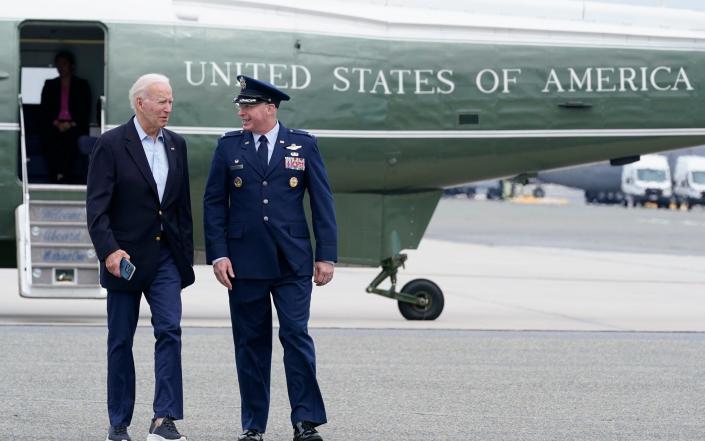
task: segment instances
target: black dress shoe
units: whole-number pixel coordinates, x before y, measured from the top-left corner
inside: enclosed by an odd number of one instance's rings
[[[109,432],[107,436],[106,441],[132,441],[127,431],[127,426],[114,426],[116,427],[111,426],[109,429]]]
[[[257,430],[249,429],[245,431],[238,437],[238,441],[263,441],[263,434]]]
[[[187,437],[179,433],[173,420],[168,417],[164,417],[160,425],[156,425],[157,418],[153,419],[149,430],[149,434],[147,437],[147,441],[187,441]]]
[[[294,430],[294,434],[293,441],[324,441],[320,435],[315,428],[313,424],[306,421],[295,423]]]

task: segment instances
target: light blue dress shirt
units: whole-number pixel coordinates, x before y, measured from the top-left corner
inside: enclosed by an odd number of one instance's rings
[[[278,137],[279,129],[279,125],[278,120],[275,125],[270,131],[265,134],[261,134],[253,133],[253,137],[255,141],[256,145],[255,149],[259,148],[259,141],[261,136],[266,136],[268,143],[268,155],[267,160],[268,164],[271,159],[276,141]]]
[[[157,186],[158,194],[161,203],[163,196],[168,174],[169,167],[168,160],[165,149],[164,138],[161,128],[155,141],[145,132],[139,123],[137,116],[133,119],[138,135],[140,138],[147,160]]]

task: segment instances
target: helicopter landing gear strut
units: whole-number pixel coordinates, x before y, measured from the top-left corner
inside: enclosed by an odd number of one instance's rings
[[[396,291],[397,276],[398,268],[403,267],[408,256],[404,253],[383,260],[381,271],[366,289],[367,293],[372,293],[397,300],[400,313],[408,320],[434,320],[440,316],[444,306],[444,297],[441,289],[433,282],[427,279],[415,279],[407,283],[401,288],[400,292]],[[392,286],[388,289],[381,289],[377,287],[389,276]]]

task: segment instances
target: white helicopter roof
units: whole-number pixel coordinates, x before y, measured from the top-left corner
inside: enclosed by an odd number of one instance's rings
[[[606,46],[705,50],[705,12],[652,6],[640,6],[577,0],[465,0],[319,0],[123,0],[117,1],[63,0],[60,8],[48,8],[43,0],[24,0],[5,6],[0,14],[6,19],[37,19],[96,20],[114,22],[168,23],[182,25],[230,27],[245,29],[272,29],[285,31],[361,37],[424,41],[505,43]]]

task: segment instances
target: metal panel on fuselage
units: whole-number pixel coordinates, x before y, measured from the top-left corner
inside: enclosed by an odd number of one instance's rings
[[[705,53],[696,51],[614,48],[564,46],[547,36],[550,45],[448,43],[349,37],[191,25],[108,23],[107,123],[110,127],[123,123],[132,115],[127,96],[128,88],[141,73],[160,72],[170,76],[176,102],[169,126],[188,138],[195,219],[202,219],[200,197],[217,136],[240,125],[231,102],[239,87],[235,78],[239,72],[270,81],[290,94],[293,100],[282,104],[279,117],[287,126],[305,129],[317,134],[335,193],[383,194],[393,192],[416,194],[426,202],[425,190],[470,181],[696,144],[705,141],[705,117],[697,110],[701,87],[705,86]],[[356,228],[340,216],[341,233],[358,238]],[[382,250],[396,249],[392,243],[369,243],[375,257]],[[383,218],[385,231],[396,231],[395,219]],[[369,211],[371,217],[384,216],[383,208]],[[202,244],[200,226],[196,227],[197,242]],[[414,249],[420,238],[404,243]]]
[[[18,23],[10,21],[0,21],[0,68],[0,96],[0,152],[0,165],[0,206],[0,262],[14,259],[14,243],[9,241],[14,239],[14,210],[21,202],[21,192],[18,181],[18,159],[19,131],[18,92],[20,80],[18,30]]]
[[[279,117],[287,126],[307,129],[320,136],[319,142],[335,193],[382,193],[398,191],[421,195],[424,190],[468,181],[688,145],[705,140],[703,135],[650,138],[640,132],[644,129],[705,127],[705,119],[695,109],[705,73],[705,53],[632,49],[395,41],[192,26],[110,24],[108,124],[117,125],[131,117],[126,91],[137,76],[154,70],[170,76],[176,102],[169,126],[188,137],[195,219],[202,219],[200,197],[218,134],[241,125],[230,100],[240,89],[235,77],[241,73],[270,81],[291,95],[293,100],[282,104]],[[357,222],[347,222],[350,216],[339,216],[342,252],[351,262],[369,262],[379,257],[381,250],[395,249],[391,236],[363,234]],[[386,219],[380,203],[358,208],[374,219],[382,219],[384,229],[390,232],[410,220]],[[604,136],[604,129],[633,129],[633,136]],[[416,248],[420,236],[403,242],[408,248]],[[589,107],[559,107],[576,102]],[[201,228],[195,228],[197,243],[201,243]],[[355,243],[354,251],[345,250],[345,243]],[[567,138],[566,130],[583,131]],[[348,205],[338,213],[351,212]]]
[[[609,157],[631,154],[631,145],[619,142],[630,137],[651,136],[642,130],[705,128],[705,115],[698,111],[700,90],[705,84],[705,52],[613,48],[413,42],[187,26],[112,24],[111,31],[108,124],[120,124],[132,115],[125,94],[135,77],[150,70],[166,73],[172,80],[176,102],[170,124],[176,131],[214,135],[202,148],[212,149],[216,135],[239,124],[230,99],[239,89],[235,77],[239,72],[273,82],[292,96],[292,102],[283,103],[279,117],[289,126],[311,130],[322,138],[320,143],[336,191],[377,191],[437,187],[488,176],[435,166],[448,157],[468,165],[478,160],[484,169],[489,163],[481,159],[489,157],[498,176],[523,171],[510,161],[515,148],[521,148],[523,169],[529,170],[599,159],[590,149],[596,144],[610,143]],[[571,144],[586,143],[584,151],[546,147],[547,140],[564,137],[569,130],[581,130],[569,139]],[[656,148],[662,149],[686,145],[693,140],[671,143],[668,133]],[[605,130],[631,129],[629,133],[605,137]],[[460,124],[461,115],[474,119],[478,123]]]

